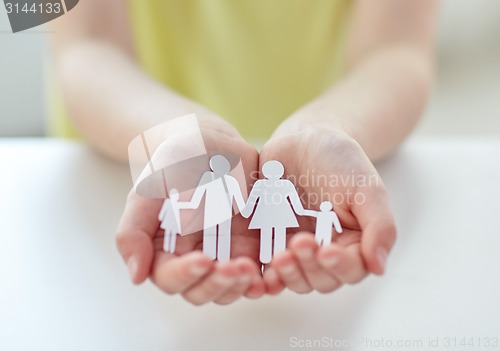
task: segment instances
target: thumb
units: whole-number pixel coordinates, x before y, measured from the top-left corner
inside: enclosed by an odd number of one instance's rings
[[[139,230],[133,230],[129,231],[118,232],[116,236],[116,243],[119,251],[127,266],[131,280],[135,284],[139,284],[148,278],[152,264],[154,249],[151,237],[146,233]]]
[[[366,194],[364,204],[353,207],[353,213],[358,220],[362,230],[361,245],[361,250],[366,267],[371,272],[378,275],[384,274],[387,259],[396,239],[396,228],[385,190],[379,188],[376,193]]]
[[[149,199],[143,198],[131,191],[128,197],[124,212],[120,221],[116,237],[116,243],[120,253],[127,265],[131,279],[136,284],[142,283],[149,275],[151,270],[154,253],[153,237],[158,230],[159,224],[157,216],[162,204],[162,199]]]

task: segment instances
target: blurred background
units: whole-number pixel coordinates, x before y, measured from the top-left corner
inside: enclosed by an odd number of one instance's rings
[[[442,0],[439,18],[438,35],[437,77],[434,91],[423,120],[417,129],[416,135],[449,135],[457,134],[490,135],[500,135],[500,0]],[[44,69],[47,65],[47,50],[44,36],[40,27],[12,35],[5,10],[0,12],[0,136],[44,136],[45,105]]]

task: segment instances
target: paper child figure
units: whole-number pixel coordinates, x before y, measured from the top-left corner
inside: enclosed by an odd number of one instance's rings
[[[272,160],[266,162],[262,168],[262,173],[266,179],[256,181],[250,193],[248,202],[245,208],[241,213],[244,217],[248,218],[256,207],[255,212],[249,225],[249,229],[260,229],[261,234],[260,247],[260,261],[265,264],[270,262],[273,255],[285,250],[286,246],[286,229],[299,226],[297,219],[294,212],[300,215],[304,215],[304,210],[294,185],[289,180],[281,179],[284,173],[284,166],[278,161]],[[274,231],[274,250],[273,247],[273,229]]]
[[[315,239],[318,244],[323,246],[330,245],[332,241],[332,225],[338,234],[343,232],[340,222],[336,213],[331,209],[333,208],[332,203],[328,201],[325,201],[320,204],[320,211],[305,210],[305,215],[316,217]]]
[[[159,221],[161,222],[160,227],[165,231],[164,238],[164,243],[163,248],[165,252],[174,253],[176,244],[176,240],[177,234],[180,234],[179,208],[181,203],[178,202],[179,196],[179,192],[175,189],[171,189],[169,193],[169,197],[164,200],[163,204],[158,216]]]
[[[197,208],[205,194],[205,204],[203,232],[203,252],[211,258],[226,261],[230,259],[231,230],[231,220],[233,213],[233,202],[235,202],[239,212],[246,206],[237,180],[228,174],[230,170],[230,163],[223,155],[216,155],[211,158],[209,163],[212,171],[205,172],[201,178],[197,187],[188,206],[183,206],[183,208]]]

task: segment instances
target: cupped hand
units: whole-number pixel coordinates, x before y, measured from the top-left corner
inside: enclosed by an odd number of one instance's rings
[[[161,289],[168,294],[180,294],[188,301],[196,305],[200,305],[212,301],[219,304],[228,304],[243,296],[254,298],[261,296],[265,290],[258,258],[259,245],[258,236],[248,233],[248,221],[240,216],[233,216],[231,246],[231,260],[227,262],[215,262],[202,253],[202,232],[177,237],[175,254],[171,254],[163,251],[163,238],[164,232],[159,226],[158,214],[164,200],[141,197],[132,189],[128,196],[125,209],[118,227],[116,241],[119,250],[128,267],[131,278],[136,285],[149,278]],[[227,152],[238,154],[241,158],[246,175],[246,180],[250,185],[252,172],[258,171],[258,152],[223,122],[212,122],[205,124],[201,123],[201,130],[205,146],[210,155]],[[168,146],[171,152],[184,148],[187,141],[174,136]],[[185,201],[190,199],[180,199]]]
[[[325,293],[335,290],[344,284],[358,283],[370,273],[380,275],[384,272],[387,257],[395,241],[396,230],[386,190],[376,170],[358,143],[343,131],[322,126],[311,125],[301,130],[281,128],[279,133],[266,143],[260,155],[260,165],[271,159],[281,160],[285,168],[285,176],[296,184],[304,208],[317,210],[321,201],[331,201],[344,229],[343,234],[337,234],[331,245],[319,247],[314,239],[314,217],[300,217],[301,228],[296,232],[287,235],[287,250],[276,255],[264,273],[267,292],[274,294],[286,287],[298,293],[307,293],[314,290]]]

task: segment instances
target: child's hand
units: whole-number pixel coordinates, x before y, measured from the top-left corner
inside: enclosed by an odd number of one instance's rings
[[[240,216],[233,217],[232,234],[232,260],[221,263],[212,261],[200,251],[202,247],[202,232],[178,237],[175,254],[170,254],[163,251],[163,231],[159,227],[158,215],[164,199],[150,199],[139,196],[132,190],[127,199],[126,207],[119,225],[116,241],[120,252],[128,266],[132,281],[137,284],[149,277],[161,289],[169,294],[181,294],[187,300],[197,305],[213,301],[219,304],[228,304],[243,296],[254,298],[262,295],[265,289],[258,260],[259,244],[258,235],[248,235],[248,222]],[[223,126],[215,127],[212,123],[210,127],[202,127],[203,138],[208,151],[217,152],[231,151],[240,155],[247,175],[258,169],[258,152],[238,135],[225,135]]]
[[[284,164],[286,176],[291,176],[296,180],[301,179],[299,189],[304,208],[318,207],[321,201],[329,200],[333,203],[336,212],[345,230],[332,245],[325,247],[318,247],[313,236],[309,231],[290,235],[286,251],[276,255],[264,274],[264,279],[269,293],[276,293],[285,287],[300,293],[307,293],[313,290],[324,292],[333,291],[345,283],[352,284],[364,279],[369,272],[380,275],[384,272],[386,258],[395,241],[396,231],[386,192],[378,174],[359,144],[342,131],[311,126],[307,128],[299,128],[300,132],[285,133],[282,127],[279,135],[272,138],[263,148],[260,158],[260,165],[271,159],[278,159]],[[305,229],[314,232],[314,218]]]

